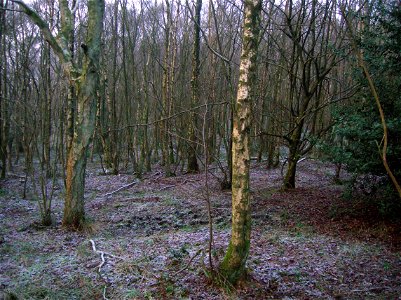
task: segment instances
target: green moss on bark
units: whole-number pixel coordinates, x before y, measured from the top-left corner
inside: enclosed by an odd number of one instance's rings
[[[247,0],[245,3],[245,12],[243,42],[240,69],[240,74],[232,138],[233,144],[232,149],[232,166],[233,170],[232,177],[232,234],[230,243],[223,261],[220,266],[219,273],[229,282],[234,286],[246,273],[246,262],[249,254],[250,244],[251,224],[249,178],[249,165],[250,157],[249,140],[251,113],[251,106],[254,94],[253,90],[255,83],[256,58],[258,41],[259,19],[261,7],[261,1],[257,0]]]

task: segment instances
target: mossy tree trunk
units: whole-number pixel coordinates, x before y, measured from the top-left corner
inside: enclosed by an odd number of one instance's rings
[[[245,10],[243,36],[243,41],[240,66],[240,74],[234,120],[232,138],[232,226],[231,240],[224,259],[220,266],[220,272],[230,283],[235,284],[244,276],[246,262],[249,252],[250,243],[251,225],[250,197],[249,180],[250,155],[249,148],[249,137],[251,125],[251,109],[253,98],[255,85],[256,65],[260,15],[262,0],[245,0],[244,6]]]
[[[71,44],[73,37],[73,11],[69,7],[68,0],[59,0],[60,14],[60,30],[57,39],[51,31],[48,24],[31,8],[21,1],[16,1],[27,15],[39,28],[42,34],[59,59],[71,87],[76,92],[77,100],[77,110],[73,136],[71,144],[68,148],[66,190],[63,225],[69,228],[76,229],[81,229],[85,219],[84,202],[84,191],[85,183],[86,163],[89,145],[93,136],[95,126],[96,112],[96,105],[99,82],[99,61],[101,49],[101,36],[103,29],[103,21],[105,4],[104,0],[88,0],[87,4],[88,8],[88,29],[86,44],[81,45],[84,55],[83,65],[80,69],[74,64],[71,48]]]
[[[295,188],[296,182],[296,170],[298,161],[300,158],[300,151],[301,137],[303,125],[304,121],[298,122],[294,130],[294,131],[289,139],[289,147],[288,166],[286,174],[284,178],[284,189],[291,189]]]
[[[101,50],[101,35],[103,30],[104,0],[88,0],[88,30],[87,45],[83,45],[83,48],[85,56],[81,73],[79,79],[75,82],[77,90],[78,99],[77,116],[76,124],[72,146],[68,154],[67,167],[66,194],[63,221],[63,225],[78,229],[82,227],[84,220],[84,194],[86,163],[89,146],[95,129],[96,109],[97,94],[99,86],[99,61]]]

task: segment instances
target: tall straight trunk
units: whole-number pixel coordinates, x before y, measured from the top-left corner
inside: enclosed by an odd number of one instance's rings
[[[164,163],[165,175],[168,177],[172,175],[171,166],[170,151],[170,147],[171,139],[169,131],[170,128],[168,120],[171,106],[171,91],[172,85],[171,81],[172,63],[171,53],[172,45],[172,39],[171,35],[172,25],[171,8],[169,0],[166,0],[166,13],[165,44],[164,63],[163,72],[162,95],[162,118],[167,118],[161,123],[161,127],[160,134],[161,132],[162,160],[163,165]]]
[[[42,168],[46,170],[46,176],[50,178],[50,155],[51,147],[50,143],[51,133],[51,114],[52,112],[51,107],[52,103],[51,96],[51,51],[50,46],[45,47],[45,60],[46,68],[45,73],[46,71],[45,78],[46,82],[45,83],[45,95],[43,103],[43,108],[42,112],[44,113],[42,124],[42,134],[43,138],[42,145]]]
[[[143,137],[141,153],[141,158],[142,164],[144,164],[146,168],[146,171],[151,171],[151,152],[149,148],[148,126],[143,127]],[[143,73],[144,77],[142,85],[144,92],[144,107],[143,120],[146,125],[149,121],[149,102],[148,79],[148,68],[150,57],[148,55],[147,62],[144,67]]]
[[[3,72],[1,80],[3,81],[1,93],[1,102],[2,106],[0,107],[2,111],[1,114],[1,124],[2,130],[0,151],[1,151],[2,168],[1,171],[1,178],[6,178],[7,160],[10,154],[8,150],[9,137],[10,131],[10,114],[9,107],[10,107],[7,81],[8,71],[7,73],[8,68],[7,63],[7,49],[5,35],[3,35],[1,43],[2,43],[3,56],[2,61],[3,59]]]
[[[107,99],[108,122],[108,131],[106,140],[108,153],[106,153],[106,163],[112,174],[118,174],[118,170],[119,158],[117,147],[117,131],[115,130],[117,126],[117,122],[116,99],[117,101],[116,92],[118,82],[117,69],[118,43],[118,5],[119,1],[116,1],[114,6],[113,21],[113,32],[112,43],[113,47],[112,56],[112,84],[111,88],[110,95]]]
[[[2,149],[3,141],[3,122],[1,122],[3,118],[3,114],[2,109],[4,101],[5,101],[4,88],[2,80],[3,80],[3,70],[5,71],[3,64],[4,64],[4,61],[3,56],[1,60],[0,58],[0,159],[2,160],[2,165],[1,178],[5,178],[5,165],[3,159],[3,147]],[[5,51],[4,46],[4,40],[3,35],[5,24],[5,16],[6,10],[3,9],[6,7],[6,3],[5,3],[1,0],[0,3],[0,56],[4,55],[3,54],[3,51]]]
[[[67,157],[69,152],[72,142],[74,135],[74,130],[75,118],[77,102],[76,96],[76,92],[74,84],[70,84],[68,89],[67,96],[67,106],[66,111],[67,109],[66,116],[67,122],[66,131],[67,135],[66,140],[66,149]],[[71,61],[75,60],[74,59],[75,51],[75,37],[73,28],[75,27],[75,15],[73,14],[70,21],[71,23],[70,27],[66,35],[69,41],[69,51],[71,55]],[[77,0],[73,0],[72,3],[73,6],[77,5]]]
[[[4,31],[5,31],[6,23],[5,17],[6,15],[7,1],[0,1],[0,58],[1,56],[0,63],[0,156],[2,163],[1,178],[5,178],[6,174],[7,146],[8,135],[7,130],[6,121],[8,118],[7,105],[8,107],[7,92],[6,86],[7,72],[6,41]]]
[[[76,102],[77,104],[76,97],[76,93],[75,88],[72,84],[68,89],[67,100],[67,129],[66,127],[67,136],[66,151],[68,154],[72,145],[72,141],[74,136],[74,126],[75,120]]]
[[[233,173],[232,180],[232,230],[230,243],[223,261],[220,266],[220,272],[230,283],[235,284],[245,275],[245,268],[250,246],[251,222],[249,175],[250,160],[249,137],[251,126],[251,109],[254,96],[256,69],[257,67],[256,62],[257,54],[260,16],[262,0],[246,0],[244,4],[244,19],[243,40],[240,67],[240,73],[234,119],[232,138],[232,169]]]
[[[199,86],[200,62],[200,26],[201,16],[202,0],[197,0],[196,3],[194,25],[194,42],[193,47],[192,70],[192,78],[191,82],[192,94],[192,108],[199,104],[200,93]],[[196,131],[197,123],[197,114],[192,110],[189,130],[189,137],[191,141],[188,150],[188,161],[187,172],[198,172],[199,170],[196,153],[197,145]]]

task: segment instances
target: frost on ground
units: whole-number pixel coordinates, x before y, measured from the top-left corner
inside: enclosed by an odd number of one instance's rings
[[[81,233],[65,231],[60,225],[63,205],[61,188],[57,188],[53,206],[55,224],[47,229],[38,224],[38,205],[29,187],[26,199],[22,199],[24,182],[17,176],[1,182],[0,199],[0,297],[12,294],[22,299],[269,299],[364,299],[369,298],[400,299],[401,283],[400,226],[349,214],[349,205],[340,197],[344,187],[332,184],[332,166],[318,162],[307,161],[300,164],[297,182],[299,187],[293,191],[285,192],[280,190],[282,177],[280,170],[267,170],[262,164],[255,164],[252,169],[251,180],[253,199],[253,227],[251,249],[248,264],[249,274],[247,282],[242,283],[233,291],[227,286],[216,284],[210,279],[208,217],[206,206],[205,174],[188,174],[165,179],[161,172],[153,171],[140,180],[131,175],[101,176],[96,169],[90,167],[87,178],[86,199],[87,216],[91,219],[91,231]],[[209,196],[211,201],[214,235],[211,257],[214,269],[222,258],[230,236],[230,193],[219,189],[219,184],[213,176],[209,176]]]

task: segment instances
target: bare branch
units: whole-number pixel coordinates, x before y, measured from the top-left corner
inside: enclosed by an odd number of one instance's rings
[[[37,12],[22,1],[18,0],[10,0],[19,5],[23,12],[30,18],[32,22],[38,26],[42,34],[45,39],[49,44],[62,63],[66,63],[70,61],[67,54],[68,50],[62,48],[62,47],[59,43],[56,38],[51,32],[48,24],[44,20]]]
[[[20,10],[6,8],[0,7],[0,10],[5,11],[17,12],[24,13],[24,11]]]

